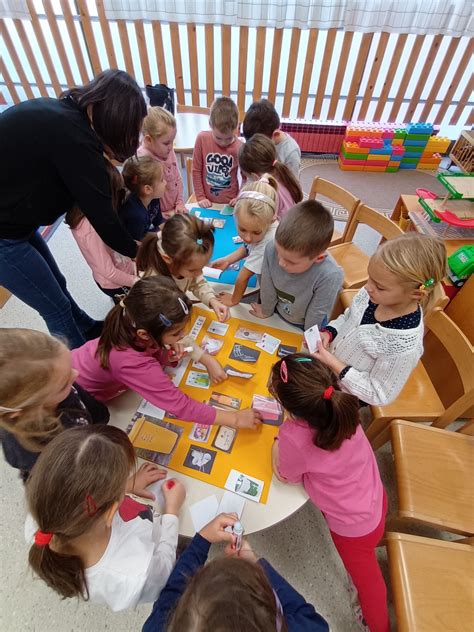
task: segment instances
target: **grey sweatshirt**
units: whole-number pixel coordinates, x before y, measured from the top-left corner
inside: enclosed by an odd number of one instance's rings
[[[330,315],[331,310],[342,285],[343,279],[343,271],[329,254],[321,263],[314,263],[306,272],[298,274],[291,274],[284,271],[279,264],[274,242],[270,242],[266,247],[262,271],[260,292],[263,313],[268,316],[275,311],[289,322],[307,329],[316,324],[320,327],[324,318]]]

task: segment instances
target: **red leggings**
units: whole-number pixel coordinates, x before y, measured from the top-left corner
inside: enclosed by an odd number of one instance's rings
[[[387,589],[376,556],[375,548],[383,536],[385,527],[385,518],[387,510],[387,497],[384,489],[382,517],[379,524],[373,532],[360,537],[347,537],[339,535],[331,531],[331,536],[347,571],[351,578],[358,592],[359,599],[365,621],[371,632],[390,632],[390,625],[387,604]]]

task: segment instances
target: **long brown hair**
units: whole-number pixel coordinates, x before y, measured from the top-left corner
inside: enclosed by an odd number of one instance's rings
[[[167,627],[167,632],[269,632],[277,630],[278,613],[276,599],[269,581],[263,569],[257,564],[241,558],[222,558],[212,561],[199,570],[192,578],[179,601]],[[288,628],[285,620],[282,618],[281,632],[287,632]]]
[[[277,160],[276,148],[273,141],[263,134],[254,134],[247,142],[242,145],[239,151],[239,165],[242,171],[248,174],[256,173],[260,176],[265,173],[269,173],[275,177],[277,181],[284,185],[288,190],[295,203],[295,204],[303,200],[303,193],[299,182],[287,166],[283,163]]]
[[[359,415],[359,403],[357,397],[340,390],[337,377],[328,367],[318,360],[307,354],[297,353],[288,356],[274,365],[271,374],[271,392],[283,407],[292,417],[304,420],[315,430],[313,441],[317,447],[330,451],[337,450],[345,440],[353,436],[360,422]],[[332,387],[332,391],[327,399],[322,396],[328,387]]]
[[[57,339],[45,333],[36,330],[15,328],[0,328],[0,407],[13,409],[13,412],[0,409],[0,426],[14,435],[25,449],[39,453],[49,441],[64,429],[55,411],[46,408],[44,402],[47,398],[54,363],[66,346]]]
[[[192,215],[184,214],[176,214],[165,223],[161,232],[157,234],[151,233],[146,236],[139,247],[136,259],[137,271],[143,272],[145,276],[158,274],[166,276],[177,275],[182,265],[195,255],[207,255],[211,258],[214,245],[214,229],[210,223],[206,223]],[[168,265],[164,260],[160,250],[170,257],[172,263]]]
[[[150,335],[157,344],[161,344],[161,339],[164,332],[173,326],[184,323],[190,318],[191,308],[191,303],[189,299],[176,285],[172,279],[160,276],[146,277],[135,283],[128,294],[107,315],[97,349],[96,354],[100,361],[100,366],[106,370],[109,366],[109,354],[113,348],[120,349],[132,348],[138,351],[143,351],[144,347],[140,343],[136,333],[138,329],[143,329]]]
[[[142,188],[146,185],[153,186],[155,182],[163,179],[163,166],[161,162],[157,161],[150,156],[130,157],[125,163],[123,167],[122,174],[125,185],[129,191],[138,197],[142,193]]]
[[[135,463],[135,455],[133,447],[125,433],[116,427],[103,425],[93,425],[67,429],[50,442],[38,459],[26,485],[26,494],[29,511],[42,532],[54,534],[51,543],[45,546],[32,545],[29,554],[29,562],[35,573],[64,598],[78,596],[88,600],[88,591],[83,561],[74,550],[74,539],[88,532],[107,510],[116,502],[120,501],[125,491],[126,481]]]

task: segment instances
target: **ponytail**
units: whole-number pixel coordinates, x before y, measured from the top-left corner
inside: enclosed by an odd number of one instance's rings
[[[59,554],[50,548],[49,544],[41,546],[34,543],[30,549],[28,559],[32,569],[48,586],[52,588],[64,598],[74,597],[78,596],[87,601],[89,597],[85,573],[85,569],[81,558],[76,555]]]
[[[330,451],[337,450],[346,439],[350,439],[355,432],[360,422],[359,415],[359,405],[357,397],[340,390],[337,377],[329,368],[318,360],[307,354],[299,353],[289,355],[275,364],[272,369],[271,378],[271,392],[279,402],[294,418],[304,420],[309,426],[315,430],[313,441],[317,447]]]
[[[159,237],[158,233],[151,232],[147,234],[142,241],[137,252],[136,261],[137,271],[143,273],[143,276],[161,275],[170,277],[171,273],[158,248],[158,243]]]
[[[300,183],[288,167],[283,163],[277,160],[274,164],[272,170],[270,171],[275,177],[289,192],[295,204],[301,202],[303,199],[303,192]]]

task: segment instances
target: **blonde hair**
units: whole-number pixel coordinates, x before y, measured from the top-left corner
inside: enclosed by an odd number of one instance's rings
[[[143,135],[148,135],[154,138],[158,138],[166,134],[169,128],[176,129],[176,119],[169,111],[158,106],[148,108],[148,112],[143,122],[142,131]]]
[[[216,129],[222,133],[231,132],[237,129],[239,115],[238,108],[232,99],[226,96],[215,99],[211,106],[209,123],[211,127]]]
[[[419,289],[423,292],[422,306],[426,309],[429,305],[434,290],[446,275],[446,265],[447,255],[445,245],[441,239],[417,233],[409,233],[385,242],[377,249],[374,257],[379,258],[388,270],[400,278],[402,282],[406,283],[414,289]]]
[[[137,196],[139,196],[144,185],[152,186],[159,179],[163,179],[163,165],[149,156],[131,157],[126,161],[123,168],[122,174],[125,185],[130,192]]]
[[[240,191],[237,201],[235,205],[234,213],[237,214],[244,209],[251,217],[257,218],[268,227],[273,222],[276,216],[278,183],[275,178],[268,174],[264,174],[259,180],[244,185]]]
[[[46,333],[29,329],[9,328],[0,328],[0,407],[14,409],[10,411],[0,409],[0,426],[15,436],[25,449],[39,453],[51,439],[64,429],[59,418],[54,414],[54,410],[47,409],[44,403],[48,396],[53,365],[66,345]]]

